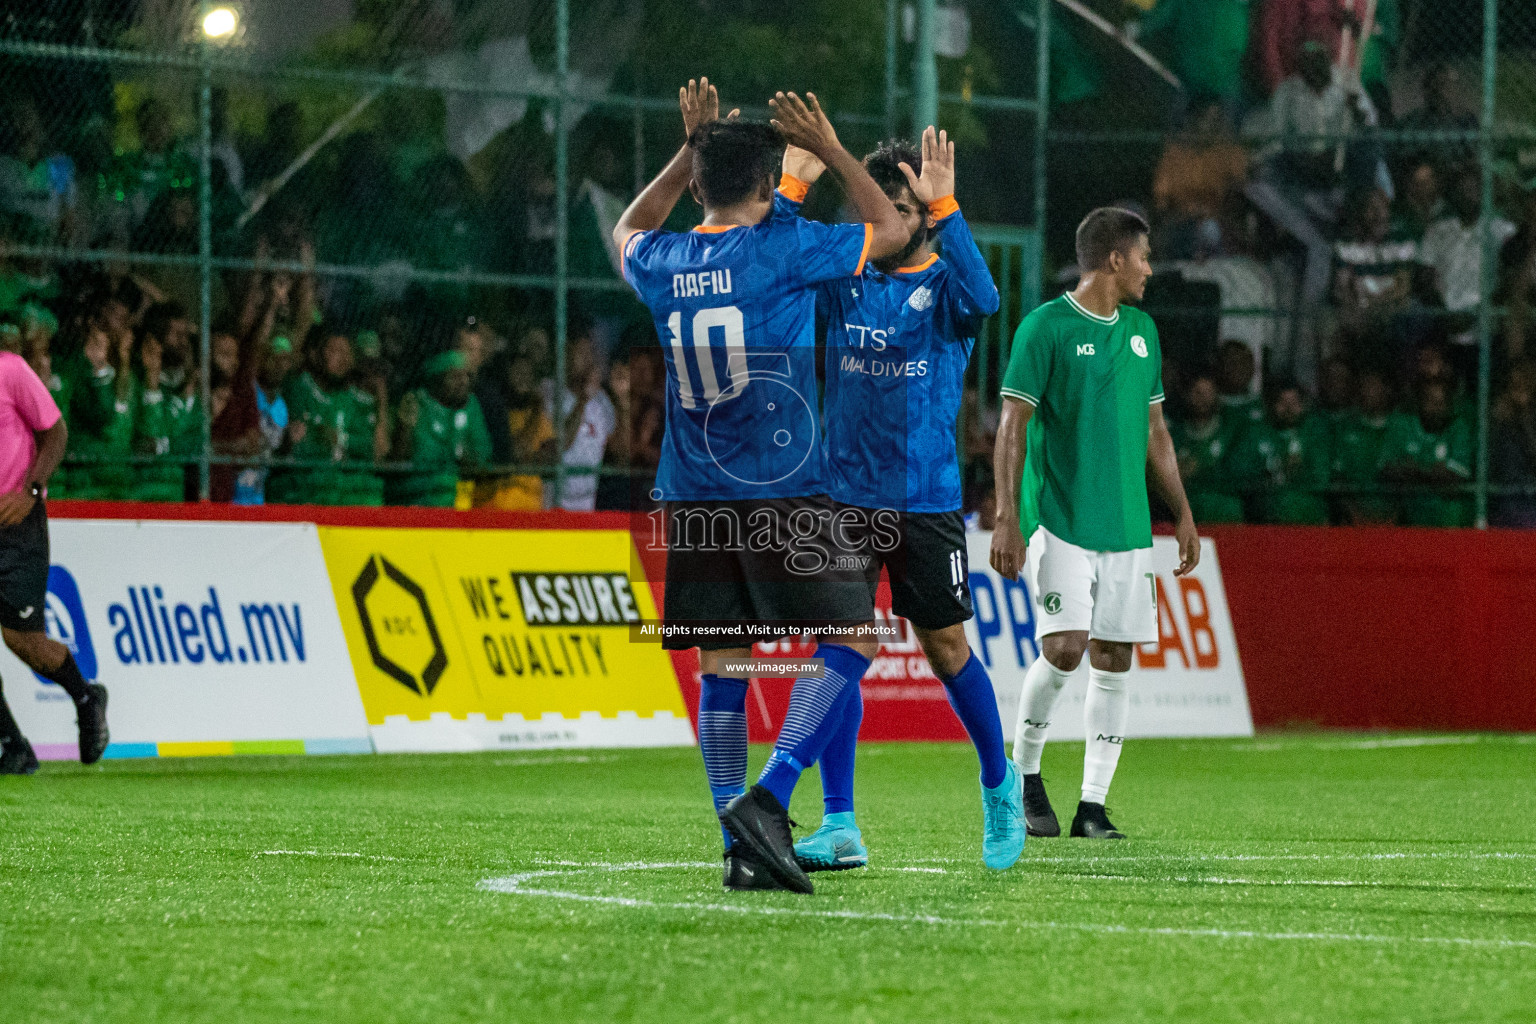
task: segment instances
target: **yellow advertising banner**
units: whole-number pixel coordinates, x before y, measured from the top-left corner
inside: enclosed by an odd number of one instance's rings
[[[375,747],[381,750],[454,750],[560,746],[615,746],[692,744],[692,734],[669,656],[657,644],[632,642],[630,624],[657,618],[648,583],[631,577],[632,539],[619,530],[479,530],[319,527],[320,540]]]

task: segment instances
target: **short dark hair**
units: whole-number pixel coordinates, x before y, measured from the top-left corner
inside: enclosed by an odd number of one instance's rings
[[[1113,252],[1121,251],[1134,240],[1151,232],[1147,221],[1137,213],[1120,207],[1101,207],[1090,212],[1079,225],[1076,234],[1076,251],[1079,267],[1084,273],[1102,268]]]
[[[770,189],[786,143],[781,133],[770,124],[744,120],[710,122],[696,129],[688,140],[693,152],[693,178],[706,205],[717,207],[731,205],[752,198],[767,184]]]
[[[863,159],[864,167],[879,187],[889,196],[893,191],[910,190],[910,184],[899,165],[905,163],[917,174],[921,175],[922,163],[921,152],[915,144],[907,140],[892,138],[884,141]]]

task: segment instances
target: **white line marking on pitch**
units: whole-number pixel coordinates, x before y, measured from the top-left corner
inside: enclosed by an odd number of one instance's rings
[[[255,852],[254,857],[270,856],[295,856],[325,858],[348,858],[387,861],[398,861],[402,858],[383,855],[371,855],[354,852],[332,852],[313,850],[267,850]]]
[[[1055,877],[1150,883],[1185,883],[1244,886],[1359,887],[1400,887],[1406,885],[1447,890],[1464,890],[1477,887],[1445,882],[1411,880],[1393,881],[1328,879],[1320,880],[1286,879],[1257,879],[1187,876],[1160,877],[1095,873],[1074,873],[1068,872]],[[1503,891],[1513,894],[1531,892],[1532,888],[1523,886],[1504,887]]]
[[[1517,852],[1415,851],[1406,852],[1319,854],[1222,854],[1136,853],[1123,856],[1032,856],[1027,847],[1024,862],[1046,864],[1076,864],[1121,863],[1130,864],[1147,861],[1215,862],[1314,861],[1370,862],[1374,861],[1430,859],[1439,860],[1536,860],[1536,853]],[[919,864],[952,864],[965,862],[960,858],[914,858],[911,862]]]
[[[1137,863],[1143,861],[1242,862],[1285,861],[1371,861],[1428,859],[1465,860],[1513,860],[1536,859],[1536,853],[1498,852],[1477,853],[1471,852],[1390,852],[1371,854],[1180,854],[1168,853],[1138,854],[1121,857],[1029,857],[1030,863],[1086,864],[1099,863]]]
[[[1228,749],[1241,752],[1274,752],[1296,750],[1371,750],[1488,743],[1502,743],[1525,744],[1536,742],[1536,737],[1519,735],[1450,734],[1444,735],[1393,737],[1366,740],[1260,741],[1242,742],[1230,745]]]
[[[632,908],[707,911],[765,916],[816,917],[830,919],[859,920],[912,924],[1054,929],[1104,934],[1128,934],[1278,941],[1316,941],[1391,944],[1415,943],[1501,949],[1536,948],[1536,941],[1429,936],[1386,936],[1357,933],[1301,932],[1264,932],[1248,930],[1121,926],[1080,922],[1033,921],[1029,920],[1001,921],[978,918],[949,918],[933,915],[907,915],[849,910],[805,909],[781,906],[679,901],[663,901],[524,887],[527,882],[577,874],[586,871],[620,872],[634,870],[720,870],[717,862],[631,862],[622,864],[589,865],[582,869],[541,870],[482,880],[476,888],[495,893],[546,898]]]

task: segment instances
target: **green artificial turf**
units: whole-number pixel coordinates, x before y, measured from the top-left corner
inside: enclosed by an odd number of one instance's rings
[[[0,1022],[269,1021],[833,1021],[1532,1021],[1536,1006],[1536,743],[1510,736],[1390,740],[1362,735],[1306,734],[1241,741],[1131,741],[1109,802],[1126,842],[1032,839],[1014,870],[990,874],[981,864],[975,755],[964,745],[865,745],[859,754],[859,815],[872,856],[869,870],[816,875],[817,895],[721,893],[718,840],[697,751],[602,751],[436,756],[214,758],[47,766],[34,778],[0,778]],[[1064,824],[1074,809],[1082,745],[1049,745],[1044,772]],[[814,771],[797,794],[792,813],[812,828],[820,817]]]

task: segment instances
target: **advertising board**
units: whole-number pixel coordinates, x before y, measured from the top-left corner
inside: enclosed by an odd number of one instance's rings
[[[254,753],[370,752],[372,748],[314,525],[305,523],[241,523],[55,519],[50,520],[51,569],[43,615],[46,631],[71,649],[84,675],[108,685],[113,757]],[[66,694],[56,685],[33,675],[7,651],[0,650],[0,669],[9,702],[40,757],[77,757],[74,711]]]

